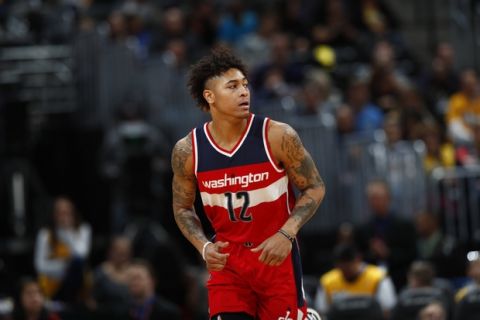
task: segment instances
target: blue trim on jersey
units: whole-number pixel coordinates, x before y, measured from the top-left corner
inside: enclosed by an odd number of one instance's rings
[[[297,294],[297,304],[299,308],[303,307],[305,305],[305,301],[303,296],[302,279],[302,267],[301,263],[300,252],[298,246],[297,240],[295,240],[293,244],[291,254],[294,274]]]
[[[226,156],[217,151],[211,144],[208,139],[204,130],[204,126],[199,127],[195,130],[196,134],[196,142],[197,172],[201,172],[222,169],[239,166],[268,162],[269,160],[264,147],[263,138],[263,129],[264,117],[255,115],[252,120],[251,128],[242,144],[234,155],[231,157]]]

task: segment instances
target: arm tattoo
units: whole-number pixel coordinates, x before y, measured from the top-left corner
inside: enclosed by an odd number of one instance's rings
[[[192,153],[192,144],[190,134],[186,138],[178,142],[175,147],[172,154],[172,167],[174,175],[172,183],[173,203],[174,218],[179,228],[185,237],[193,244],[197,244],[198,250],[198,244],[207,240],[205,236],[199,219],[194,210],[193,205],[195,199],[196,183],[194,174],[186,170],[186,163],[188,158]]]
[[[315,189],[324,189],[324,183],[317,169],[313,160],[308,152],[304,148],[298,135],[291,127],[287,127],[286,131],[282,137],[281,147],[282,151],[288,158],[288,163],[287,170],[289,177],[296,186],[300,189],[301,193],[297,201],[291,217],[296,222],[298,229],[302,226],[314,215],[322,199],[317,197],[313,194]]]

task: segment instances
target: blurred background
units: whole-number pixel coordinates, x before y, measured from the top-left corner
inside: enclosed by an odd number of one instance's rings
[[[194,105],[186,86],[187,68],[217,44],[229,45],[248,65],[253,112],[292,124],[315,160],[327,187],[327,196],[313,219],[303,228],[299,236],[308,299],[314,302],[320,276],[335,266],[334,247],[340,243],[355,243],[366,261],[388,270],[398,294],[407,286],[408,269],[415,260],[427,261],[454,292],[473,280],[467,266],[478,259],[480,231],[480,0],[267,0],[263,1],[243,0],[0,0],[0,298],[0,313],[9,318],[22,303],[24,277],[37,279],[47,309],[67,319],[110,318],[117,310],[101,310],[102,301],[131,301],[133,293],[126,266],[139,257],[152,264],[157,279],[153,289],[165,304],[178,308],[181,319],[206,319],[205,272],[201,258],[179,232],[172,215],[170,154],[175,141],[209,118]],[[109,285],[98,289],[109,274],[125,289],[125,295],[117,298]],[[398,222],[402,232],[385,231]],[[196,209],[207,229],[208,225],[198,204]]]

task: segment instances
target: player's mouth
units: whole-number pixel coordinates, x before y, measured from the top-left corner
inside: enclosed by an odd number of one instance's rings
[[[245,101],[243,102],[242,102],[238,105],[243,108],[248,108],[249,106],[249,101]]]

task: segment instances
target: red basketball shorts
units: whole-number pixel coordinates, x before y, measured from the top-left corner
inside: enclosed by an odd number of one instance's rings
[[[231,312],[244,312],[260,320],[301,320],[306,319],[306,305],[302,283],[300,258],[297,244],[294,243],[291,253],[280,266],[267,266],[258,260],[260,253],[252,253],[249,247],[239,244],[231,244],[223,250],[230,253],[226,266],[222,271],[212,272],[207,283],[210,316]]]

